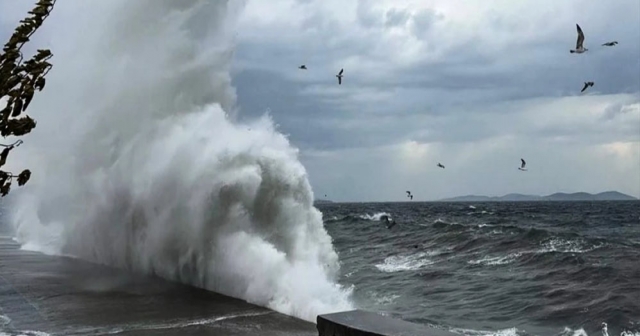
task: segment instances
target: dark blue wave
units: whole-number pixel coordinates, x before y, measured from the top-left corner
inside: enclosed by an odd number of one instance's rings
[[[478,203],[471,207],[469,203],[322,204],[317,207],[323,212],[326,227],[333,238],[343,264],[342,283],[355,285],[355,299],[362,308],[383,311],[406,320],[452,328],[476,330],[500,330],[517,327],[518,335],[560,335],[568,328],[572,330],[583,329],[590,335],[601,335],[601,322],[607,322],[609,335],[619,335],[623,330],[640,331],[640,201],[622,202],[552,202]],[[387,213],[399,224],[389,230],[381,221],[365,220],[364,214]]]

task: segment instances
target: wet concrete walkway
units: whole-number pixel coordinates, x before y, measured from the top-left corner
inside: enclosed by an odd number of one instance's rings
[[[231,335],[275,336],[318,335],[316,325],[218,294],[154,278],[134,276],[118,270],[70,258],[47,256],[42,254],[20,250],[18,245],[8,236],[1,236],[0,241],[0,336],[9,335],[214,335],[222,336]]]

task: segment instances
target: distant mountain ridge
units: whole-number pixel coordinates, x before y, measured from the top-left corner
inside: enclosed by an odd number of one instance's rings
[[[607,191],[596,194],[592,194],[584,192],[568,193],[556,193],[545,196],[529,195],[513,193],[502,196],[496,197],[472,195],[461,196],[437,200],[443,202],[479,202],[488,201],[499,202],[530,201],[607,201],[638,200],[638,198],[615,191]]]

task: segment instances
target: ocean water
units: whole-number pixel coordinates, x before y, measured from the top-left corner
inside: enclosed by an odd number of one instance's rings
[[[361,308],[373,310],[414,322],[428,324],[467,335],[603,335],[603,321],[608,335],[640,335],[640,202],[625,202],[437,203],[386,203],[318,204],[342,264],[341,284],[353,287],[354,302]],[[389,229],[378,219],[386,213],[399,224]]]

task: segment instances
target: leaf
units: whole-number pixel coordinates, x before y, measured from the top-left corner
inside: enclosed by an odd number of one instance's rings
[[[36,86],[34,87],[40,91],[43,89],[44,89],[46,82],[44,77],[39,77],[36,81],[35,85]]]
[[[25,93],[23,97],[24,97],[25,101],[24,104],[23,111],[25,111],[30,103],[33,97],[34,93],[33,89],[29,88]]]
[[[12,148],[13,147],[5,147],[0,154],[0,167],[4,165],[6,162],[7,157]]]
[[[20,81],[21,77],[15,75],[11,77],[7,80],[5,89],[11,89],[17,85]]]
[[[2,115],[2,122],[6,123],[9,118],[10,115],[12,115],[8,112],[11,112],[11,107],[8,103],[7,105],[3,110],[2,108],[2,112],[0,112]]]
[[[10,190],[11,182],[9,181],[1,187],[0,188],[0,193],[2,197],[6,196],[9,192]]]
[[[30,116],[26,116],[21,118],[9,120],[8,125],[12,132],[16,136],[20,136],[28,133],[37,126],[35,122]]]
[[[36,8],[32,11],[36,14],[44,15],[48,13],[48,12],[45,6],[40,6]]]
[[[7,123],[8,120],[10,115],[11,107],[10,109],[10,104],[6,104],[8,105],[0,112],[2,117],[2,121],[3,123]]]
[[[47,49],[39,49],[37,52],[39,53],[33,57],[37,61],[43,60],[44,59],[52,55],[51,51]]]
[[[29,169],[24,169],[19,175],[17,181],[18,179],[18,185],[21,186],[22,186],[27,183],[31,175],[31,173]]]
[[[17,99],[14,104],[13,109],[12,117],[17,117],[21,114],[23,106],[23,104],[22,99]]]

